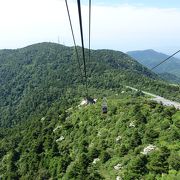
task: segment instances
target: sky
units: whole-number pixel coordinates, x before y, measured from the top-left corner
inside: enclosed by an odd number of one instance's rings
[[[91,40],[91,45],[92,49],[112,49],[125,52],[135,50],[153,49],[162,53],[170,54],[180,49],[180,0],[107,0],[92,0],[92,17]],[[0,0],[0,49],[12,49],[24,47],[35,43],[44,42],[51,42],[60,43],[69,46],[73,46],[73,43],[68,18],[64,0]],[[78,18],[78,14],[76,0],[68,0],[76,40],[78,45],[81,45]],[[82,15],[85,46],[88,47],[88,0],[82,0]]]

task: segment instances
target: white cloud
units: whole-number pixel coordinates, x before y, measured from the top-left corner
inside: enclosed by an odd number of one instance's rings
[[[117,49],[121,49],[125,51],[128,49],[155,48],[165,48],[165,46],[172,48],[171,46],[177,45],[180,39],[179,33],[180,31],[180,25],[178,22],[180,18],[180,11],[175,9],[166,9],[146,8],[142,7],[121,6],[117,7],[97,7],[94,11],[94,15],[96,18],[94,33],[96,28],[99,30],[99,34],[95,34],[94,36],[97,42],[104,41],[104,46],[110,46]],[[96,22],[101,22],[99,24]]]
[[[162,51],[173,51],[178,49],[180,38],[179,34],[180,30],[180,25],[179,21],[180,17],[180,9],[163,9],[142,7],[140,6],[135,7],[127,5],[111,6],[113,7],[107,6],[93,5],[92,10],[92,48],[103,48],[116,49],[124,51],[136,49],[140,49],[153,48]],[[32,43],[44,41],[57,41],[58,35],[62,44],[64,42],[68,45],[72,45],[72,39],[67,14],[64,0],[0,0],[0,20],[1,24],[0,31],[0,48],[12,48],[21,47]],[[77,10],[77,6],[73,0],[68,1],[76,37],[78,44],[80,44],[78,19]],[[88,6],[83,5],[82,9],[84,29],[85,43],[87,46],[88,42]]]

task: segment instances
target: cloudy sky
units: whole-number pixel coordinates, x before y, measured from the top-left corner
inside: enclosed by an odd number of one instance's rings
[[[180,0],[107,0],[92,0],[92,49],[110,49],[119,50],[124,52],[132,50],[152,49],[169,54],[170,54],[180,49]],[[70,46],[73,44],[66,8],[64,0],[0,0],[0,49],[15,48],[20,48],[34,43],[43,42],[58,42]],[[71,15],[77,44],[80,44],[80,36],[76,0],[68,0]],[[82,0],[82,8],[85,44],[87,48],[88,42],[88,0]]]

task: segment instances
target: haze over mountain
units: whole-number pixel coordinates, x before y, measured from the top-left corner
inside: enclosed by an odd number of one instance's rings
[[[163,60],[169,57],[168,55],[161,53],[155,51],[151,49],[147,50],[137,51],[130,51],[126,53],[137,60],[137,61],[150,69],[152,68]],[[164,78],[168,80],[180,83],[180,59],[173,57],[172,58],[168,60],[168,61],[164,63],[160,66],[153,70],[155,72],[159,74]]]
[[[108,50],[91,50],[91,61],[87,59],[88,92],[90,97],[98,99],[95,105],[80,106],[80,104],[85,95],[84,83],[81,76],[77,63],[74,47],[67,47],[59,44],[49,43],[39,43],[21,49],[11,50],[0,50],[0,170],[0,179],[78,179],[96,180],[105,179],[154,179],[158,178],[162,180],[167,177],[168,179],[178,178],[180,166],[180,159],[178,155],[179,147],[179,126],[180,114],[178,110],[173,107],[167,107],[153,101],[147,96],[140,91],[145,90],[180,102],[180,87],[169,84],[161,79],[155,74],[126,54],[118,51]],[[108,114],[102,114],[101,110],[102,98],[107,96],[108,110]],[[80,57],[81,70],[83,65],[81,54],[81,48],[77,47]],[[140,90],[136,92],[126,86],[133,86]],[[86,56],[88,58],[88,50],[85,50]]]

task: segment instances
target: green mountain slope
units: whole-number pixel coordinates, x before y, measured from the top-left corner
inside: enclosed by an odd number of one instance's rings
[[[10,130],[1,130],[0,143],[0,177],[4,179],[62,179],[66,180],[73,179],[104,179],[106,180],[120,178],[129,180],[132,179],[178,179],[180,175],[180,162],[179,149],[180,145],[179,141],[180,135],[179,127],[180,113],[173,108],[165,107],[150,101],[143,97],[139,97],[131,91],[124,90],[124,94],[108,96],[108,115],[101,114],[101,99],[99,99],[95,105],[91,105],[84,107],[80,107],[72,105],[71,108],[63,112],[59,112],[59,106],[56,105],[48,110],[44,117],[35,117],[22,125]]]
[[[180,78],[175,75],[171,74],[166,72],[167,73],[163,73],[159,74],[161,78],[165,80],[173,83],[180,84]]]
[[[13,126],[28,119],[30,117],[38,114],[43,115],[51,107],[53,103],[58,103],[64,108],[76,101],[76,98],[85,94],[82,81],[78,69],[75,53],[73,48],[63,46],[58,44],[48,43],[42,43],[15,50],[0,50],[0,108],[0,127],[8,127]],[[128,85],[155,93],[176,100],[180,102],[179,87],[171,86],[159,79],[157,75],[153,73],[125,54],[121,52],[108,50],[92,50],[92,58],[90,62],[87,62],[88,85],[90,93],[92,96],[91,89],[117,89],[123,85]],[[88,58],[88,51],[85,52]]]
[[[153,67],[169,56],[162,53],[157,52],[153,50],[145,50],[143,51],[133,51],[127,52],[127,54],[134,58],[140,63],[144,65],[149,68],[151,68]],[[169,75],[168,81],[170,77],[170,73],[171,75],[172,73],[171,78],[172,76],[171,80],[174,81],[174,80],[179,82],[180,84],[180,59],[179,59],[172,57],[170,60],[160,66],[155,69],[154,68],[154,72],[164,75],[161,73],[168,73]],[[174,78],[173,76],[174,74]]]
[[[83,83],[79,72],[73,48],[51,43],[42,43],[15,50],[0,50],[0,97],[0,179],[28,179],[32,180],[51,179],[76,180],[83,179],[87,180],[104,179],[161,179],[178,179],[180,175],[179,139],[180,137],[179,125],[180,115],[179,111],[172,107],[166,107],[151,101],[140,92],[135,92],[125,86],[132,86],[141,90],[145,90],[175,100],[180,101],[180,87],[169,84],[163,81],[155,74],[122,52],[107,50],[92,50],[92,56],[91,61],[87,61],[88,87],[90,96],[98,99],[96,104],[85,106],[79,106],[83,96],[85,95]],[[101,114],[101,103],[104,96],[108,98],[108,111],[107,115]],[[88,57],[88,50],[85,55]],[[78,48],[79,53],[82,48]]]

